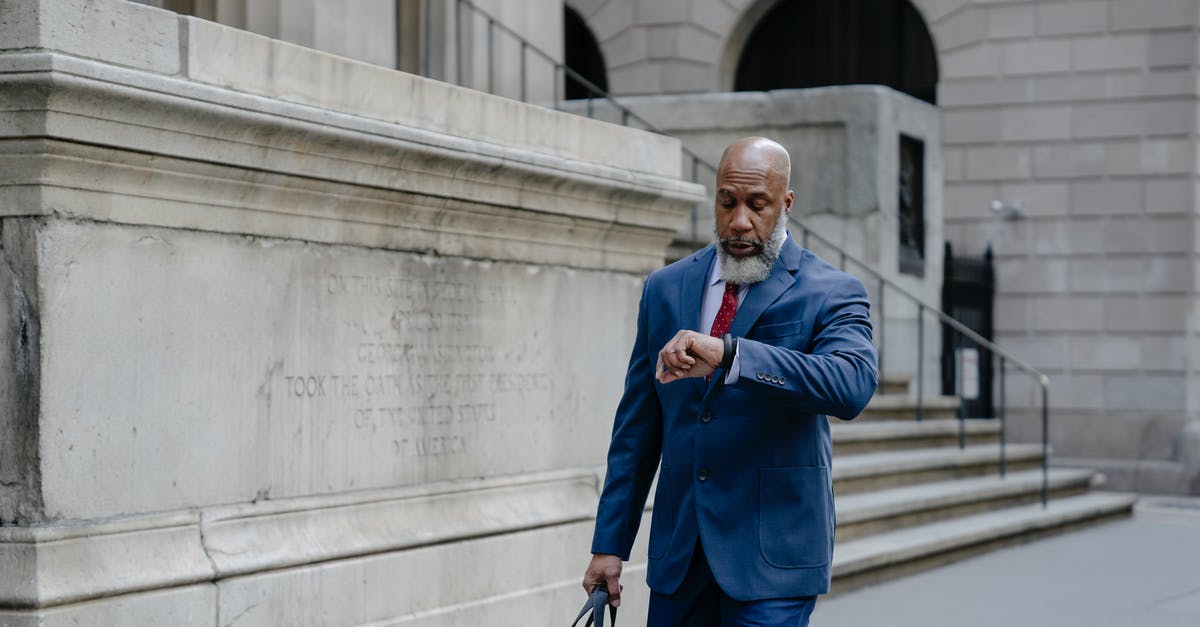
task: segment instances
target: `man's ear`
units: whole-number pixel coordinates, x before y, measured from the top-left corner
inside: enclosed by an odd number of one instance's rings
[[[784,213],[789,214],[794,201],[794,194],[793,190],[788,190],[785,196],[784,201]]]

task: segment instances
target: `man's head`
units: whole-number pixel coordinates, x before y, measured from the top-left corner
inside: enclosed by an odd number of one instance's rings
[[[789,184],[791,166],[789,154],[778,142],[762,137],[747,137],[735,141],[724,152],[717,168],[715,202],[715,231],[717,251],[720,256],[722,279],[728,282],[740,284],[756,283],[766,278],[779,254],[785,237],[787,216],[795,198]]]

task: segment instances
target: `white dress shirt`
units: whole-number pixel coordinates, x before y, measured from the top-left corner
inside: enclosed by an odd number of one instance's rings
[[[719,254],[714,256],[713,262],[709,272],[702,300],[701,315],[701,327],[698,332],[710,334],[713,324],[721,305],[724,295],[726,282],[721,279],[721,263]],[[725,376],[725,383],[732,386],[737,380],[740,373],[740,365],[738,356],[735,351],[735,357]],[[739,309],[747,294],[750,286],[740,285],[737,295]]]

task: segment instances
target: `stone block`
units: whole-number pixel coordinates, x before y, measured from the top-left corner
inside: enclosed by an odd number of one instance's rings
[[[1111,175],[1151,175],[1158,176],[1189,173],[1195,162],[1194,147],[1191,141],[1186,139],[1142,139],[1140,140],[1115,142],[1108,144],[1108,163],[1105,171]]]
[[[331,249],[278,240],[227,239],[215,234],[55,222],[42,233],[41,280],[46,289],[42,381],[46,389],[70,389],[71,395],[43,395],[43,492],[47,516],[83,518],[253,500],[264,495],[281,498],[572,467],[603,454],[590,443],[604,440],[622,373],[589,373],[587,385],[566,385],[576,357],[553,356],[545,349],[566,333],[577,346],[581,331],[617,313],[631,329],[640,278],[551,267],[440,258],[355,248]],[[621,363],[628,356],[625,344],[599,332],[589,358]],[[218,346],[238,346],[239,359],[214,370],[207,356]],[[126,338],[138,338],[153,350],[129,353]],[[142,385],[152,373],[172,373],[152,387]],[[113,368],[89,368],[100,356]],[[388,460],[378,464],[352,464],[353,459]],[[593,434],[584,437],[579,425],[592,425]],[[137,283],[116,279],[137,274]],[[531,312],[553,312],[552,320]]]
[[[1064,259],[1028,258],[1008,261],[996,267],[997,283],[997,291],[1013,294],[1056,294],[1066,291],[1071,284],[1068,279],[1068,262]]]
[[[1035,34],[1036,14],[1035,8],[1028,5],[1018,6],[1000,6],[992,7],[987,10],[987,31],[988,37],[994,39],[1031,37]]]
[[[985,43],[974,45],[966,46],[946,52],[941,55],[940,62],[941,78],[945,80],[967,78],[993,77],[1000,73],[1001,63],[1000,47],[995,44]]]
[[[1069,75],[1067,76],[1042,76],[1031,78],[1034,100],[1038,102],[1055,102],[1101,100],[1105,98],[1108,92],[1108,77],[1104,75]]]
[[[1067,214],[1069,210],[1070,187],[1068,183],[1058,182],[1005,182],[1000,184],[1000,194],[999,198],[1005,202],[1021,202],[1027,216],[1059,216]]]
[[[712,35],[722,38],[726,37],[739,17],[740,13],[721,0],[695,0],[690,5],[690,13],[691,21]]]
[[[1016,295],[1006,291],[1002,293],[998,288],[994,304],[994,326],[997,332],[1004,332],[1008,338],[1015,338],[1027,333],[1031,327],[1033,318],[1032,312],[1034,299],[1029,297]]]
[[[1180,412],[1186,410],[1186,378],[1182,375],[1150,374],[1110,374],[1105,376],[1104,391],[1105,406],[1109,411],[1120,410],[1146,412]]]
[[[1163,97],[1190,98],[1196,91],[1197,79],[1196,74],[1188,70],[1166,69],[1157,69],[1147,72],[1134,70],[1113,72],[1104,74],[1108,84],[1108,97],[1115,99]]]
[[[1197,36],[1195,31],[1188,32],[1177,32],[1157,34],[1149,38],[1147,56],[1150,68],[1171,67],[1185,67],[1193,65],[1197,59]]]
[[[1092,331],[1104,329],[1104,299],[1100,297],[1070,297],[1054,295],[1036,299],[1033,303],[1033,328],[1040,332],[1049,331]]]
[[[1176,218],[1116,220],[1105,223],[1102,237],[1104,249],[1110,253],[1138,253],[1159,254],[1191,252],[1192,246],[1193,223],[1191,219]]]
[[[1075,38],[1070,41],[1072,62],[1072,69],[1080,71],[1127,69],[1143,68],[1147,64],[1148,46],[1148,37],[1138,34],[1127,34],[1125,35],[1112,35],[1090,36]]]
[[[0,4],[0,24],[4,29],[0,49],[46,49],[167,75],[177,74],[181,69],[179,21],[175,13],[131,2],[97,2],[90,0],[58,0],[50,3],[37,0],[10,0]]]
[[[1036,10],[1037,31],[1038,35],[1072,35],[1090,33],[1102,33],[1107,30],[1108,24],[1109,4],[1108,0],[1091,0],[1082,2],[1054,2],[1038,3]]]
[[[1125,137],[1145,135],[1188,135],[1195,124],[1195,102],[1188,100],[1127,103],[1080,104],[1073,107],[1071,119],[1071,133],[1073,137],[1088,139],[1095,138]]]
[[[1100,259],[1079,259],[1071,261],[1071,285],[1074,290],[1092,292],[1123,292],[1127,293],[1156,292],[1164,293],[1185,291],[1191,286],[1192,268],[1187,258],[1154,256],[1150,257],[1119,257]]]
[[[947,183],[964,181],[966,178],[966,149],[947,146],[943,151],[944,173],[945,179]]]
[[[1195,305],[1191,298],[1185,296],[1145,295],[1110,298],[1106,304],[1104,313],[1106,330],[1114,331],[1179,333],[1186,330],[1189,316],[1193,314]]]
[[[967,109],[948,110],[943,113],[943,137],[947,145],[964,144],[993,143],[1000,139],[1003,134],[1003,110],[991,108],[984,109],[974,108]]]
[[[676,39],[685,31],[680,24],[654,24],[643,26],[639,24],[638,28],[645,31],[647,43],[647,59],[661,60],[673,58],[677,53]]]
[[[1184,371],[1195,364],[1195,353],[1190,353],[1186,336],[1182,334],[1171,334],[1169,335],[1143,335],[1139,339],[1143,368],[1152,371]]]
[[[987,36],[987,25],[988,13],[986,9],[967,7],[948,16],[933,26],[933,37],[944,56],[947,51],[963,46],[980,42]]]
[[[1006,75],[1023,74],[1050,74],[1070,71],[1072,67],[1072,50],[1070,42],[1055,40],[1032,40],[1024,41],[1002,43],[1003,71]]]
[[[1074,142],[1067,144],[1046,144],[1033,147],[1033,172],[1040,179],[1104,176],[1108,171],[1108,148],[1104,143],[1090,142]]]
[[[1102,254],[1106,252],[1102,236],[1104,225],[1098,221],[1088,220],[1055,219],[1039,221],[1036,228],[1032,229],[1033,245],[1033,253],[1040,255],[1055,255],[1060,256],[1084,254]]]
[[[974,181],[995,181],[1031,178],[1033,171],[1033,163],[1032,152],[1029,148],[1013,146],[998,146],[992,147],[979,146],[966,149],[966,179]]]
[[[720,41],[718,37],[704,30],[689,25],[679,30],[676,46],[676,54],[678,58],[700,63],[713,64],[719,61],[720,55]]]
[[[1108,334],[1106,335],[1095,335],[1073,336],[1070,342],[1070,362],[1072,371],[1136,371],[1143,367],[1141,345],[1137,337]]]
[[[608,42],[623,31],[636,23],[636,4],[631,0],[608,0],[593,13],[588,20],[588,24],[597,40],[608,50]]]
[[[1190,213],[1194,206],[1195,192],[1193,182],[1189,179],[1166,179],[1158,178],[1146,180],[1145,185],[1146,198],[1145,209],[1148,213],[1158,213],[1169,214],[1176,213],[1183,214]]]
[[[991,202],[999,197],[998,185],[990,184],[974,184],[957,183],[946,185],[943,198],[946,215],[950,217],[975,216],[983,214],[990,209]]]
[[[638,24],[670,24],[686,22],[689,17],[689,5],[693,0],[657,0],[653,2],[636,2],[636,19]]]
[[[1071,214],[1078,215],[1114,214],[1121,215],[1138,214],[1142,213],[1143,197],[1142,182],[1135,180],[1122,180],[1118,181],[1085,181],[1071,183]]]
[[[1192,0],[1156,0],[1145,3],[1116,1],[1112,3],[1111,22],[1112,29],[1116,31],[1131,30],[1168,29],[1183,26],[1196,26],[1198,4]]]
[[[983,105],[992,106],[1028,102],[1032,100],[1031,81],[1027,78],[986,78],[984,79],[959,79],[943,80],[938,83],[938,103],[947,109],[960,106]]]
[[[1070,134],[1070,109],[1065,106],[1034,106],[1018,108],[1014,107],[1005,108],[1003,112],[1003,129],[1002,138],[1006,141],[1040,141],[1066,139]]]
[[[1038,334],[1014,336],[1008,336],[1001,345],[1019,359],[1040,370],[1065,370],[1068,366],[1068,344],[1067,337],[1063,335],[1044,333],[1039,329]]]
[[[1065,373],[1054,376],[1051,389],[1052,421],[1056,420],[1060,410],[1098,410],[1103,409],[1104,397],[1104,375],[1071,371],[1069,375]],[[1051,439],[1056,453],[1059,439],[1054,437],[1058,430],[1053,428]]]
[[[182,627],[216,627],[227,623],[218,623],[215,608],[217,604],[217,588],[210,583],[120,596],[38,610],[22,610],[0,609],[0,625],[7,627],[77,627],[81,625],[168,625]]]
[[[1031,229],[1029,223],[993,219],[989,209],[977,211],[985,218],[969,222],[960,222],[955,225],[959,228],[960,235],[953,240],[956,252],[973,255],[979,255],[990,246],[997,257],[1002,261],[1026,255],[1029,251]]]
[[[647,29],[635,27],[625,29],[603,44],[605,58],[610,72],[645,60],[649,55],[649,41]]]

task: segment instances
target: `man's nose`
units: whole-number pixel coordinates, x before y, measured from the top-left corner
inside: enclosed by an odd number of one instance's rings
[[[750,218],[750,212],[748,208],[743,205],[735,208],[730,224],[731,231],[740,232],[745,232],[752,229],[752,224]]]

